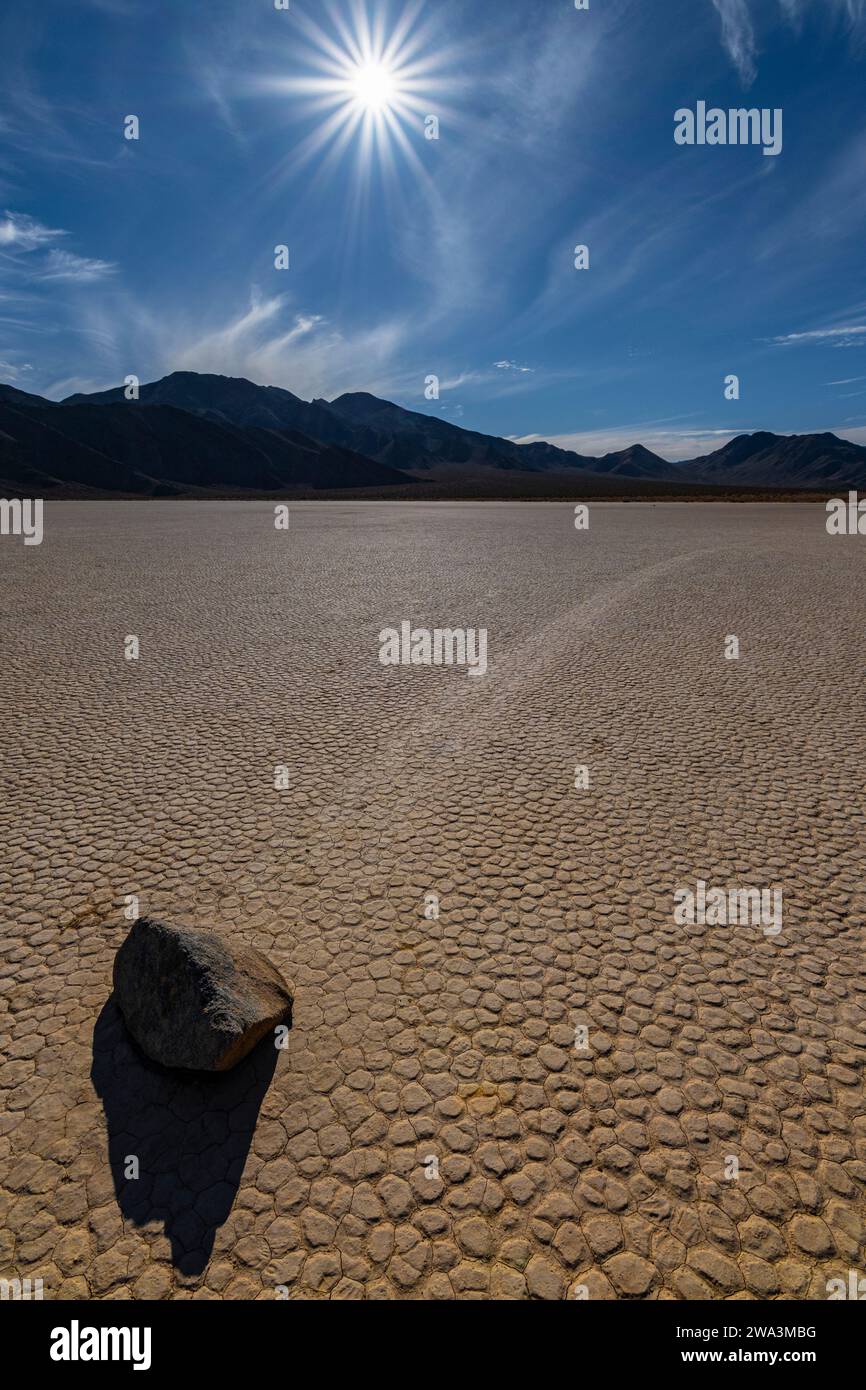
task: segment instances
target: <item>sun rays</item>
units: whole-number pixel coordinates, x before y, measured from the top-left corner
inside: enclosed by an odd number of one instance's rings
[[[427,170],[419,155],[425,140],[425,125],[431,116],[442,119],[448,52],[434,40],[432,19],[421,20],[418,0],[404,5],[389,21],[386,6],[377,6],[373,16],[360,0],[352,6],[349,15],[328,0],[322,21],[301,15],[296,22],[303,41],[293,49],[291,71],[285,75],[260,79],[260,88],[293,102],[293,114],[311,121],[313,128],[292,152],[289,162],[292,171],[317,160],[321,175],[328,176],[345,156],[353,159],[361,178],[377,166],[386,174],[393,174],[401,161],[421,178]]]

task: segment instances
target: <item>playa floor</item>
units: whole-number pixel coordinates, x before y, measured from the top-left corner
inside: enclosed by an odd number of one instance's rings
[[[866,898],[866,541],[826,535],[823,508],[810,505],[594,505],[584,533],[565,504],[295,504],[285,533],[267,503],[47,503],[42,546],[1,539],[0,1068],[0,1277],[42,1279],[45,1298],[827,1298],[827,1280],[866,1273]],[[264,949],[296,986],[295,1024],[284,1051],[264,1044],[232,1074],[206,1079],[161,1073],[136,1054],[111,1001],[111,966],[135,898],[141,913],[224,930]],[[488,674],[379,664],[379,631],[401,624],[488,630]],[[675,893],[703,884],[781,891],[784,924],[677,922]],[[124,659],[126,637],[139,637],[139,660]],[[739,637],[739,660],[724,659],[728,636]]]

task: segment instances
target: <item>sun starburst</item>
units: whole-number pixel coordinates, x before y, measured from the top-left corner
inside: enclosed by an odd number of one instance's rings
[[[294,150],[289,163],[294,170],[314,160],[319,161],[324,175],[344,155],[355,155],[359,172],[367,172],[375,165],[392,172],[399,157],[421,177],[426,169],[418,155],[430,116],[442,120],[449,54],[435,39],[433,19],[422,21],[420,0],[402,6],[389,21],[387,4],[377,3],[372,14],[363,0],[357,0],[349,7],[326,0],[321,20],[300,14],[297,21],[303,44],[293,46],[292,73],[261,79],[259,86],[293,101],[294,115],[313,119],[314,129]]]

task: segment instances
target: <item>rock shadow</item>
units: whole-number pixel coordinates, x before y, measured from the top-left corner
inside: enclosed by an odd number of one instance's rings
[[[139,1226],[160,1221],[171,1244],[173,1265],[187,1275],[201,1274],[209,1260],[217,1231],[232,1210],[264,1098],[276,1067],[278,1050],[268,1035],[229,1073],[208,1075],[171,1071],[147,1060],[131,1040],[112,995],[103,1007],[94,1029],[91,1080],[103,1104],[107,1126],[109,1158],[117,1203],[124,1217]],[[138,1159],[138,1177],[128,1176],[135,1170],[130,1159]]]

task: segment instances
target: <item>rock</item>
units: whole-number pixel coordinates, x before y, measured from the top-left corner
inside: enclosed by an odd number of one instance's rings
[[[151,918],[138,918],[115,956],[113,976],[115,1000],[133,1037],[146,1056],[167,1067],[223,1072],[235,1066],[261,1038],[281,1024],[291,1026],[293,991],[266,957],[256,949],[228,941],[209,930],[171,926]]]

